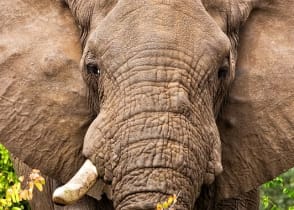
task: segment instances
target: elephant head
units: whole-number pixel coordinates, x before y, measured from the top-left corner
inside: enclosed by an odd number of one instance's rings
[[[92,108],[97,111],[97,117],[90,126],[84,139],[83,154],[94,164],[100,178],[111,183],[114,205],[118,209],[152,209],[154,204],[171,194],[181,192],[176,209],[192,209],[203,184],[211,184],[222,171],[221,154],[221,142],[216,120],[223,101],[234,78],[240,27],[248,18],[253,9],[270,8],[276,2],[258,1],[182,1],[178,0],[160,1],[94,1],[85,2],[68,0],[67,2],[82,30],[83,54],[81,64],[84,78],[89,88]],[[253,97],[250,88],[256,91],[258,79],[254,76],[246,81],[255,84],[254,88],[243,82],[235,85],[243,86],[241,91],[233,92],[227,106],[236,103],[243,108],[237,115],[243,122],[236,122],[235,108],[229,108],[229,115],[225,109],[223,118],[227,125],[220,122],[224,143],[240,138],[258,142],[256,139],[274,138],[271,134],[262,135],[268,128],[264,122],[257,119],[265,128],[245,130],[249,125],[247,119],[249,110],[262,110],[266,120],[265,102],[271,97],[263,96],[266,86],[262,88],[260,95]],[[245,156],[250,150],[240,154],[247,143],[240,143],[241,150],[237,148],[230,152],[230,146],[222,151],[235,155],[234,160],[228,159],[229,163],[243,159],[244,167],[255,168],[247,165],[250,161]],[[228,172],[219,178],[219,186],[224,182],[233,185],[240,179]],[[245,77],[254,73],[246,69],[237,71]],[[282,104],[289,108],[289,100],[284,99]],[[280,119],[286,126],[291,127],[286,119]],[[272,109],[280,111],[281,106],[273,105]],[[246,48],[242,51],[245,57],[249,53]],[[289,140],[288,135],[281,135],[283,140]],[[289,95],[289,89],[285,89],[285,99]],[[62,194],[63,187],[56,195]],[[283,7],[286,3],[279,5],[274,6]],[[252,176],[249,182],[254,182]],[[220,191],[226,191],[224,186]]]
[[[293,116],[293,74],[291,70],[293,63],[289,55],[293,55],[292,37],[293,27],[287,28],[294,20],[289,8],[290,1],[283,2],[250,0],[245,1],[177,0],[137,0],[79,1],[67,0],[66,2],[81,29],[81,39],[83,51],[81,62],[82,74],[88,89],[90,107],[97,115],[87,130],[83,144],[83,156],[88,159],[73,179],[55,192],[54,200],[61,203],[70,203],[82,196],[97,179],[105,181],[111,190],[109,197],[113,200],[115,209],[154,209],[157,202],[164,200],[170,195],[179,193],[175,209],[193,209],[202,185],[216,184],[218,199],[228,198],[250,190],[294,165]],[[52,176],[64,179],[69,179],[64,173],[69,168],[70,174],[77,168],[66,165],[59,171],[49,170],[28,153],[21,157],[30,165],[38,165]],[[61,160],[78,161],[83,160],[79,147],[74,147],[74,152],[65,155]],[[38,145],[41,151],[47,151],[49,145],[59,144],[61,136],[43,145]],[[76,142],[69,146],[74,139],[71,135],[63,144],[70,148],[81,144]],[[48,153],[62,156],[64,150],[59,147]],[[13,148],[10,138],[6,146]],[[73,119],[73,123],[79,123],[77,119]],[[244,23],[243,31],[239,32]],[[21,146],[28,147],[27,143]]]
[[[166,3],[159,1],[124,1],[101,4],[89,1],[88,3],[73,1],[68,3],[83,28],[84,46],[81,63],[84,78],[89,88],[92,108],[97,111],[97,117],[90,126],[84,139],[83,154],[96,166],[98,174],[106,182],[110,182],[112,187],[114,206],[118,209],[152,209],[156,203],[171,194],[182,192],[177,204],[179,209],[191,209],[199,194],[202,184],[210,184],[222,170],[220,140],[215,118],[223,98],[234,77],[234,53],[230,40],[209,14],[200,1],[171,1]],[[55,193],[55,199],[58,203],[62,198],[63,188]],[[67,192],[72,188],[64,187]]]

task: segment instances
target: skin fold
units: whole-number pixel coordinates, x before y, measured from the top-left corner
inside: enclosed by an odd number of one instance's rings
[[[1,67],[2,79],[13,84],[14,73],[20,81],[24,78],[23,73],[31,69],[30,79],[24,87],[30,87],[34,81],[39,81],[39,87],[44,88],[44,81],[49,81],[49,90],[43,89],[34,95],[22,88],[1,85],[1,101],[2,112],[13,113],[6,99],[22,101],[21,112],[27,111],[32,117],[23,118],[22,114],[8,119],[1,116],[1,139],[7,147],[23,161],[32,167],[40,168],[43,173],[63,183],[69,180],[87,158],[93,163],[97,170],[98,178],[92,196],[98,199],[104,190],[113,203],[97,204],[96,208],[125,210],[138,209],[155,209],[156,203],[166,200],[171,194],[179,194],[175,209],[258,209],[258,195],[256,187],[294,165],[293,120],[292,96],[294,86],[292,69],[293,41],[292,35],[294,18],[289,9],[293,2],[289,1],[227,0],[171,0],[167,1],[157,0],[119,0],[97,1],[65,0],[63,6],[55,1],[32,1],[39,12],[32,13],[27,5],[23,11],[28,11],[29,22],[24,21],[23,26],[36,24],[30,19],[47,15],[55,21],[47,29],[52,35],[47,37],[41,32],[44,26],[34,26],[36,33],[46,41],[36,42],[32,34],[25,33],[29,43],[40,44],[35,48],[25,48],[27,52],[33,52],[19,62],[29,67],[32,59],[38,61],[37,66],[47,65],[45,75],[49,74],[49,78],[42,79],[42,68],[27,68],[17,74],[17,62],[13,60],[15,67],[8,68],[7,60]],[[52,64],[61,63],[56,74],[48,70],[55,69],[37,57],[47,56],[53,48]],[[28,122],[29,135],[20,130],[15,134],[7,131],[22,126]],[[1,32],[3,43],[8,43],[8,35],[17,21],[12,22],[6,33]],[[54,121],[41,120],[34,124],[36,116],[45,116]],[[80,43],[72,39],[77,38],[75,23],[80,30]],[[26,97],[12,97],[15,92]],[[27,110],[30,104],[34,104],[37,108]],[[79,58],[81,72],[76,71]],[[70,32],[64,32],[67,25],[71,26]],[[39,132],[42,138],[33,136]],[[57,7],[59,12],[51,14]],[[68,7],[75,21],[68,13]],[[58,89],[49,91],[57,85]],[[271,91],[272,84],[276,91]],[[272,101],[279,101],[269,106]],[[92,114],[88,110],[87,101]],[[107,200],[104,196],[102,202]],[[285,86],[282,81],[287,81]]]

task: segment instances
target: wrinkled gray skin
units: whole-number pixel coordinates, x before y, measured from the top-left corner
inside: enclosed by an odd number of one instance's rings
[[[220,138],[215,120],[224,96],[234,78],[238,30],[241,23],[245,21],[253,7],[260,6],[260,1],[249,1],[185,1],[133,1],[123,0],[121,1],[66,1],[83,30],[82,39],[84,47],[81,64],[84,78],[89,87],[90,96],[93,100],[91,106],[99,114],[88,130],[84,141],[83,154],[97,166],[98,174],[106,181],[112,183],[113,199],[115,209],[154,209],[154,204],[172,194],[181,192],[176,209],[192,209],[203,184],[211,184],[222,171]]]
[[[166,199],[168,195],[182,191],[177,203],[176,209],[192,209],[199,194],[202,184],[211,184],[215,176],[221,173],[221,155],[219,135],[215,121],[215,117],[222,99],[233,78],[234,73],[233,58],[236,49],[232,49],[230,41],[217,24],[208,14],[200,1],[171,1],[167,3],[159,1],[124,1],[107,3],[107,7],[102,4],[90,5],[78,1],[73,4],[69,3],[73,11],[83,3],[83,10],[77,10],[76,16],[78,20],[92,23],[89,28],[82,26],[88,35],[84,41],[85,45],[82,62],[84,77],[90,89],[90,97],[94,98],[92,108],[101,111],[88,130],[84,141],[83,154],[95,163],[99,174],[104,180],[112,183],[114,208],[119,209],[153,209],[157,201]],[[224,76],[217,76],[220,68],[224,70]],[[108,14],[104,17],[100,16],[104,13]]]
[[[237,55],[238,33],[240,25],[246,21],[253,8],[264,8],[276,2],[264,1],[197,1],[193,0],[149,1],[93,1],[85,2],[68,0],[67,2],[82,30],[83,52],[81,63],[84,78],[90,90],[91,106],[99,114],[87,131],[84,141],[83,154],[96,165],[100,176],[112,185],[114,208],[119,209],[153,209],[155,203],[174,193],[181,192],[176,209],[192,209],[203,184],[211,184],[222,171],[221,154],[221,143],[215,119],[225,96],[234,78]]]
[[[23,126],[15,122],[7,123],[5,118],[1,121],[6,127],[1,128],[1,138],[7,137],[5,145],[30,166],[39,168],[46,174],[64,183],[78,168],[86,156],[96,165],[101,180],[111,185],[113,205],[115,209],[154,209],[157,202],[165,200],[168,195],[181,192],[175,209],[258,209],[258,197],[255,188],[264,182],[293,166],[294,161],[293,124],[293,70],[293,16],[290,9],[294,2],[240,0],[236,1],[204,0],[168,0],[138,0],[72,1],[68,0],[67,3],[82,32],[82,52],[81,67],[84,80],[88,87],[90,107],[97,115],[84,136],[83,157],[81,151],[81,137],[89,119],[83,108],[83,97],[78,77],[74,74],[65,75],[49,72],[50,86],[59,78],[62,82],[67,78],[75,78],[73,83],[69,81],[51,94],[47,102],[55,104],[48,109],[44,108],[35,116],[42,116],[45,110],[50,112],[49,123],[42,118],[38,129],[31,134],[40,132],[45,138],[35,138],[30,134],[23,142],[23,136],[5,130],[17,130],[13,125]],[[239,39],[239,30],[242,24],[246,25],[240,36],[242,46],[237,50]],[[235,77],[235,82],[231,89],[231,96],[223,103]],[[12,97],[8,89],[0,99]],[[57,54],[67,58],[68,48],[75,49],[74,47],[66,47],[65,53]],[[61,112],[60,118],[66,116],[64,123],[59,120],[56,110]],[[73,63],[75,56],[69,56],[68,62]],[[218,200],[232,198],[222,202],[216,207]],[[34,101],[36,107],[44,101]],[[27,125],[29,131],[36,127]],[[237,71],[235,65],[239,53]],[[253,18],[248,20],[249,14],[253,14]],[[74,120],[70,121],[70,116],[75,116]],[[45,88],[42,92],[47,96]],[[1,112],[10,109],[6,107]],[[69,66],[60,62],[64,66]]]

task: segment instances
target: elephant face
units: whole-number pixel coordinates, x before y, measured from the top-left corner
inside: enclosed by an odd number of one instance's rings
[[[112,1],[104,4],[73,2],[69,3],[83,29],[84,47],[81,63],[84,78],[89,88],[89,94],[92,108],[99,114],[88,130],[84,142],[83,154],[96,165],[99,175],[112,186],[114,204],[117,209],[140,209],[153,208],[154,204],[168,195],[182,192],[177,205],[179,209],[191,209],[199,193],[202,183],[210,184],[222,170],[221,160],[220,139],[215,119],[222,101],[234,76],[234,57],[236,48],[230,44],[235,42],[222,30],[200,1],[125,1]],[[225,29],[237,27],[242,16],[231,26],[226,26]],[[230,33],[231,37],[237,34]]]
[[[211,183],[216,175],[214,196],[218,199],[230,198],[249,191],[294,165],[293,66],[293,28],[292,1],[212,1],[206,0],[134,1],[120,0],[90,1],[66,0],[70,9],[81,29],[82,55],[77,41],[78,37],[72,18],[64,6],[55,1],[31,0],[33,7],[25,2],[21,4],[16,0],[7,2],[3,0],[6,9],[0,11],[1,43],[0,139],[15,155],[32,167],[40,168],[43,173],[65,183],[88,157],[87,161],[69,183],[54,192],[62,199],[68,196],[70,202],[82,196],[96,180],[99,190],[108,184],[104,189],[113,200],[116,209],[154,209],[157,202],[165,200],[168,195],[179,193],[176,209],[193,209],[202,185]],[[91,119],[87,110],[84,84],[77,70],[77,63],[81,56],[81,72],[87,85],[89,106],[98,115],[88,129],[83,142],[84,131]],[[239,35],[239,28],[244,23],[244,27]],[[230,96],[223,102],[230,89]]]

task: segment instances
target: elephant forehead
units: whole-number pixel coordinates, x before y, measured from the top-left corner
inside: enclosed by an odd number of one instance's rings
[[[170,48],[175,49],[175,46],[180,46],[193,54],[199,53],[199,44],[203,50],[211,50],[211,48],[218,53],[227,53],[230,44],[228,39],[217,25],[214,20],[210,17],[201,4],[195,4],[190,2],[185,5],[184,3],[158,4],[141,3],[145,1],[139,1],[130,5],[124,3],[128,1],[122,1],[122,3],[118,3],[114,8],[97,26],[92,32],[89,37],[87,47],[91,51],[95,51],[98,57],[102,57],[108,52],[114,57],[122,55],[128,56],[128,52],[135,47],[143,45],[148,45],[154,43],[161,43],[157,48]]]

